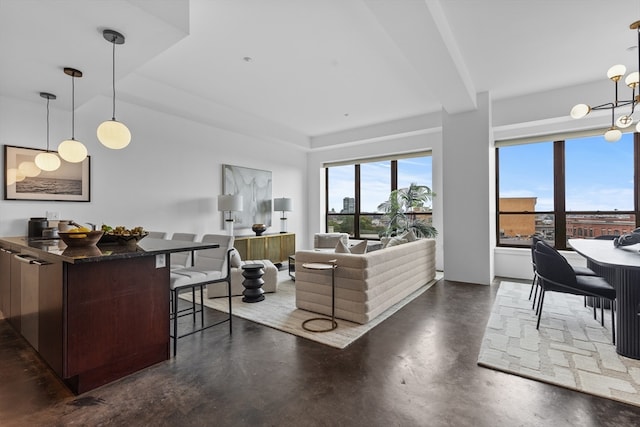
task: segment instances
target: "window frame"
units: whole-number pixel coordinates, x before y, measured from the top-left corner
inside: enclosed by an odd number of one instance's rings
[[[517,143],[499,145],[495,145],[495,180],[496,198],[495,202],[496,212],[496,246],[521,248],[530,246],[510,243],[501,243],[500,226],[500,215],[554,215],[554,247],[561,250],[572,250],[567,244],[567,217],[573,215],[600,215],[627,214],[635,216],[635,228],[640,227],[640,199],[639,195],[640,187],[640,133],[633,132],[633,163],[634,173],[633,184],[634,190],[633,211],[573,211],[567,212],[566,207],[565,166],[565,140],[579,138],[574,135],[566,134],[559,138],[557,134],[551,139],[537,138],[539,143],[552,141],[553,145],[554,197],[554,209],[550,211],[516,212],[500,210],[500,158],[499,153],[500,149],[506,146],[521,145]],[[578,229],[577,233],[584,233],[583,229]]]
[[[354,174],[355,213],[343,213],[329,212],[329,189],[330,185],[329,176],[329,170],[331,167],[344,166],[345,163],[325,164],[325,232],[328,232],[329,222],[329,217],[342,216],[348,217],[352,215],[354,219],[353,232],[353,236],[349,236],[354,239],[361,239],[360,226],[360,221],[362,216],[373,217],[383,217],[384,213],[372,212],[361,212],[361,175],[360,167],[362,163],[368,163],[378,161],[390,161],[390,184],[389,193],[394,190],[397,190],[398,184],[398,160],[407,158],[432,157],[432,152],[421,152],[414,155],[399,156],[391,158],[364,159],[345,164],[353,165],[355,169]],[[373,239],[367,235],[366,239],[371,240],[379,240],[379,238]],[[432,212],[422,214],[432,217]]]

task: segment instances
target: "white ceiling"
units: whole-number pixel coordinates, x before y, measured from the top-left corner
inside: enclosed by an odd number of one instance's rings
[[[84,78],[76,80],[76,107],[100,96],[110,97],[111,71],[111,45],[102,38],[101,29],[112,28],[126,35],[126,44],[116,47],[117,99],[232,129],[253,127],[255,133],[308,146],[309,138],[445,110],[453,114],[475,108],[475,93],[489,91],[494,101],[594,81],[607,85],[606,74],[608,66],[621,62],[631,70],[637,69],[637,51],[626,49],[637,44],[637,35],[628,26],[640,17],[640,0],[627,0],[196,0],[0,0],[0,95],[39,102],[38,91],[57,93],[56,107],[70,109],[70,78],[61,71],[67,65],[84,71]]]

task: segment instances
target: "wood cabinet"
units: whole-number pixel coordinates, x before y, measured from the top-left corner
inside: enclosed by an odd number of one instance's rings
[[[8,246],[2,246],[0,249],[0,309],[5,317],[14,328],[19,332],[21,331],[21,289],[20,266],[13,256],[20,252]]]
[[[0,237],[0,307],[13,328],[25,338],[74,393],[85,392],[167,359],[169,355],[169,291],[170,276],[167,255],[172,253],[215,248],[217,244],[209,243],[179,242],[160,239],[146,239],[133,248],[123,245],[69,248],[58,244],[53,245],[20,237]]]
[[[236,236],[234,242],[234,246],[243,260],[258,260],[267,259],[271,261],[275,264],[280,264],[288,260],[289,256],[295,254],[295,233],[279,233],[277,234],[267,234],[260,236]]]

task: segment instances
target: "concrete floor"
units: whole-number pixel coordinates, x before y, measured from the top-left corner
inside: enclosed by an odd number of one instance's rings
[[[338,350],[235,317],[233,335],[229,337],[227,324],[180,340],[177,357],[116,382],[74,397],[39,360],[33,351],[4,321],[0,319],[0,426],[122,425],[140,426],[510,426],[640,426],[640,408],[479,367],[476,363],[481,341],[497,287],[441,281],[346,349]]]

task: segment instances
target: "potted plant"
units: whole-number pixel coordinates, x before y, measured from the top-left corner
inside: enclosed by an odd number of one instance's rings
[[[417,237],[437,237],[437,231],[433,226],[418,218],[416,212],[419,212],[435,195],[428,186],[411,183],[408,188],[403,188],[391,191],[388,200],[382,203],[378,206],[378,210],[383,211],[388,219],[387,227],[379,233],[379,237],[388,237],[397,236],[412,229]]]

